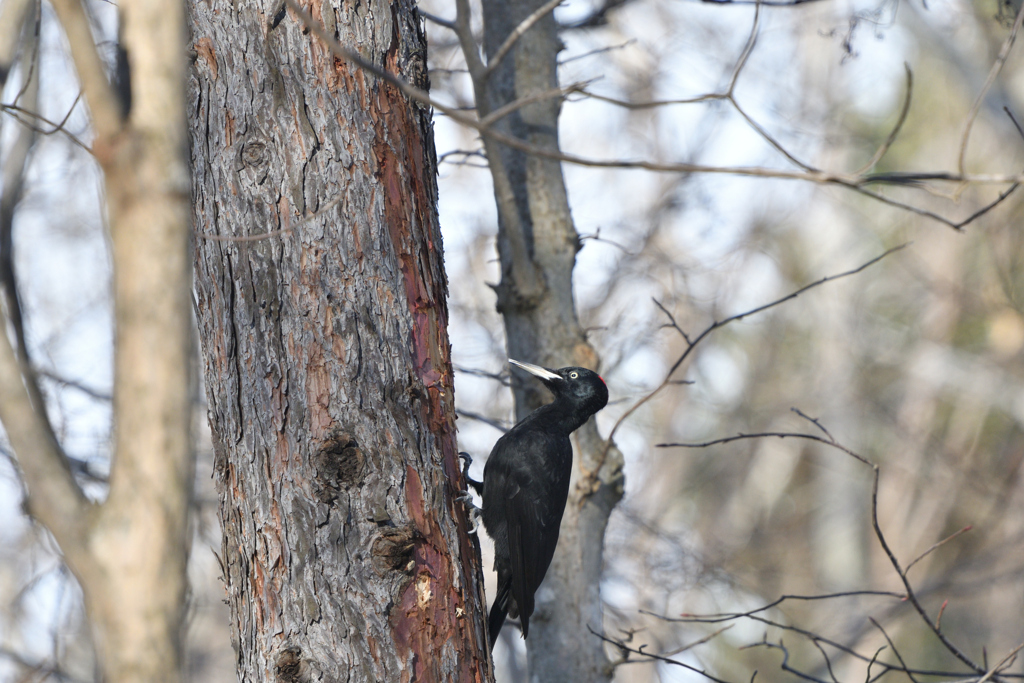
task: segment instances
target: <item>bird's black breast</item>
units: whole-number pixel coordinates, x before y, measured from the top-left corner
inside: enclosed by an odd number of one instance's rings
[[[525,573],[525,582],[531,592],[537,588],[550,563],[557,542],[560,522],[567,498],[572,464],[572,447],[567,435],[557,435],[545,430],[527,429],[530,421],[524,421],[505,434],[495,445],[485,467],[482,517],[484,524],[496,547],[495,563],[499,573],[521,562]],[[509,528],[514,527],[511,542]]]

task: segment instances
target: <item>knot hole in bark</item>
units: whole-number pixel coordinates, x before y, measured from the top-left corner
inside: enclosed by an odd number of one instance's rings
[[[309,679],[308,668],[301,659],[301,650],[297,647],[292,646],[285,649],[278,655],[275,665],[275,683],[306,683]]]
[[[381,529],[381,536],[374,541],[371,550],[372,560],[375,571],[380,575],[384,575],[390,572],[397,571],[408,573],[415,567],[413,556],[415,542],[419,535],[411,524],[401,527]]]
[[[330,503],[336,499],[341,489],[357,485],[361,482],[365,461],[365,457],[354,438],[346,433],[336,433],[327,439],[313,455],[312,463],[316,471],[314,482],[315,493],[321,502]]]
[[[263,166],[269,163],[269,152],[265,143],[257,139],[246,141],[242,147],[241,156],[243,162],[246,166],[253,167],[258,167]]]

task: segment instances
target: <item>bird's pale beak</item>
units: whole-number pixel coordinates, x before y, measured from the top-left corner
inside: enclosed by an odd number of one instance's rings
[[[563,378],[559,375],[543,367],[518,361],[510,358],[508,362],[544,380],[562,380]]]

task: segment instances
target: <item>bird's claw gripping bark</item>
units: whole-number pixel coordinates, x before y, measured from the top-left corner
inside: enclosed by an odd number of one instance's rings
[[[483,482],[472,479],[469,475],[469,469],[473,461],[472,457],[467,452],[459,452],[459,458],[464,461],[462,472],[463,477],[467,484],[473,488],[478,494],[483,495]]]
[[[467,516],[470,523],[470,527],[467,533],[472,534],[477,533],[479,525],[478,521],[482,512],[480,508],[473,503],[472,494],[467,491],[457,497],[456,500],[464,503],[467,507]]]
[[[470,524],[469,534],[476,534],[479,526],[478,521],[481,514],[481,509],[474,504],[472,492],[467,489],[462,491],[454,500],[464,503],[467,508],[467,512]],[[472,463],[472,458],[467,452],[460,452],[459,457],[464,460],[462,474],[465,481],[477,491],[477,493],[482,495],[482,482],[474,480],[469,477],[469,468]]]

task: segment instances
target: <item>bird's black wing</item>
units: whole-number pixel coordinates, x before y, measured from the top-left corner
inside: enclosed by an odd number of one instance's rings
[[[511,592],[519,611],[524,637],[528,634],[529,618],[534,610],[534,594],[542,581],[552,559],[557,543],[561,518],[565,505],[571,472],[572,450],[568,439],[537,432],[522,435],[515,443],[518,457],[511,461],[511,465],[503,474],[516,485],[508,488],[509,494],[504,502],[507,525],[509,560],[511,575]]]

